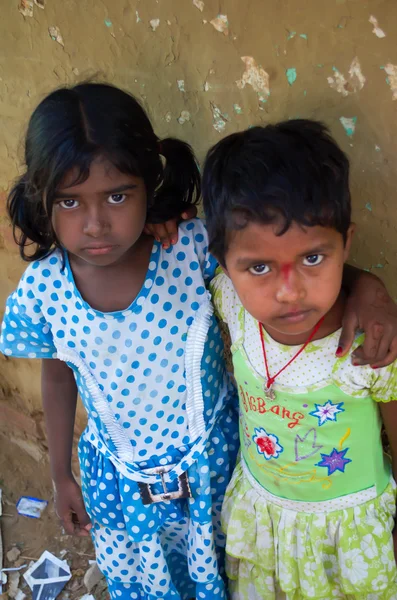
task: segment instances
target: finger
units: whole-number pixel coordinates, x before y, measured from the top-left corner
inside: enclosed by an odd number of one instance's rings
[[[156,239],[162,244],[163,248],[168,248],[170,245],[170,241],[168,233],[166,227],[166,223],[161,223],[163,224],[156,224],[155,229],[156,234],[155,232]]]
[[[336,353],[336,357],[341,357],[345,356],[350,349],[352,345],[355,338],[355,332],[358,325],[357,319],[354,313],[353,313],[343,319],[342,326],[342,331],[339,339],[338,346]]]
[[[75,521],[79,526],[81,528],[85,528],[88,532],[91,526],[90,518],[86,510],[84,505],[83,498],[81,497],[73,504],[73,510],[75,514]]]
[[[177,244],[178,238],[178,226],[176,221],[174,220],[170,220],[165,223],[165,226],[168,234],[170,243],[173,245]]]
[[[195,206],[190,206],[186,211],[181,214],[181,218],[184,220],[188,220],[197,216],[197,207]]]
[[[157,225],[150,224],[146,224],[143,231],[144,231],[144,233],[151,236],[155,238],[157,242],[160,242],[160,238],[157,233]]]
[[[353,364],[357,366],[362,365],[370,364],[377,358],[384,328],[383,326],[378,323],[374,323],[367,328],[364,342],[360,350],[358,348],[353,354]]]
[[[152,226],[150,225],[145,225],[143,231],[145,234],[149,235],[153,235],[153,233]]]
[[[397,360],[397,342],[394,338],[389,348],[389,350],[384,359],[373,364],[371,366],[375,369],[387,366],[389,365],[396,360]]]
[[[390,349],[390,340],[389,336],[383,336],[380,341],[377,354],[374,358],[370,363],[373,368],[379,368],[379,366],[386,366],[383,363],[389,353]]]
[[[73,521],[73,516],[71,511],[67,512],[69,513],[65,513],[59,516],[61,523],[65,531],[68,535],[73,535],[75,532],[75,525]]]

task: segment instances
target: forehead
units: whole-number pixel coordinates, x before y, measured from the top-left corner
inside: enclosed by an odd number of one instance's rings
[[[84,192],[89,191],[110,189],[116,185],[129,183],[139,180],[135,176],[121,172],[117,167],[104,157],[99,156],[93,160],[89,168],[89,173],[87,178],[83,181],[79,181],[81,174],[79,167],[77,166],[68,171],[58,187],[58,191],[63,190]]]
[[[320,226],[304,227],[293,222],[289,228],[283,235],[279,235],[281,225],[273,224],[248,223],[243,229],[230,232],[228,249],[226,253],[226,258],[247,257],[254,257],[277,261],[291,261],[297,255],[324,247],[332,249],[343,243],[343,236],[334,229]]]

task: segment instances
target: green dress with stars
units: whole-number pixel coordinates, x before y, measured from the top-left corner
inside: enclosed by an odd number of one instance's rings
[[[232,600],[331,600],[338,598],[357,600],[397,600],[397,573],[392,534],[396,509],[396,485],[391,475],[390,458],[384,454],[381,439],[381,419],[378,403],[397,399],[397,364],[374,371],[369,367],[352,367],[350,356],[340,359],[334,358],[340,331],[314,342],[276,379],[274,399],[267,398],[264,391],[266,380],[258,323],[243,308],[227,276],[221,272],[212,283],[213,298],[219,317],[228,324],[231,336],[234,373],[239,392],[241,456],[226,493],[222,515],[222,524],[227,537],[227,570]],[[270,373],[277,373],[296,353],[297,347],[282,346],[264,334]],[[363,341],[359,336],[355,343],[355,348]]]

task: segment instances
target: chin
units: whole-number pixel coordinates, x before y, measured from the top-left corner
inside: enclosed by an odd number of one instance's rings
[[[307,334],[309,336],[313,329],[316,325],[319,319],[309,319],[300,323],[284,323],[280,322],[269,324],[269,328],[281,334],[289,336],[301,336]],[[266,329],[266,323],[265,326]]]

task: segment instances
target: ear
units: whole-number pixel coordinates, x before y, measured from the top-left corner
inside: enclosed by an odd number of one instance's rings
[[[356,228],[356,224],[355,223],[351,223],[349,227],[346,235],[346,239],[344,249],[344,262],[346,262],[349,256],[353,237]]]

